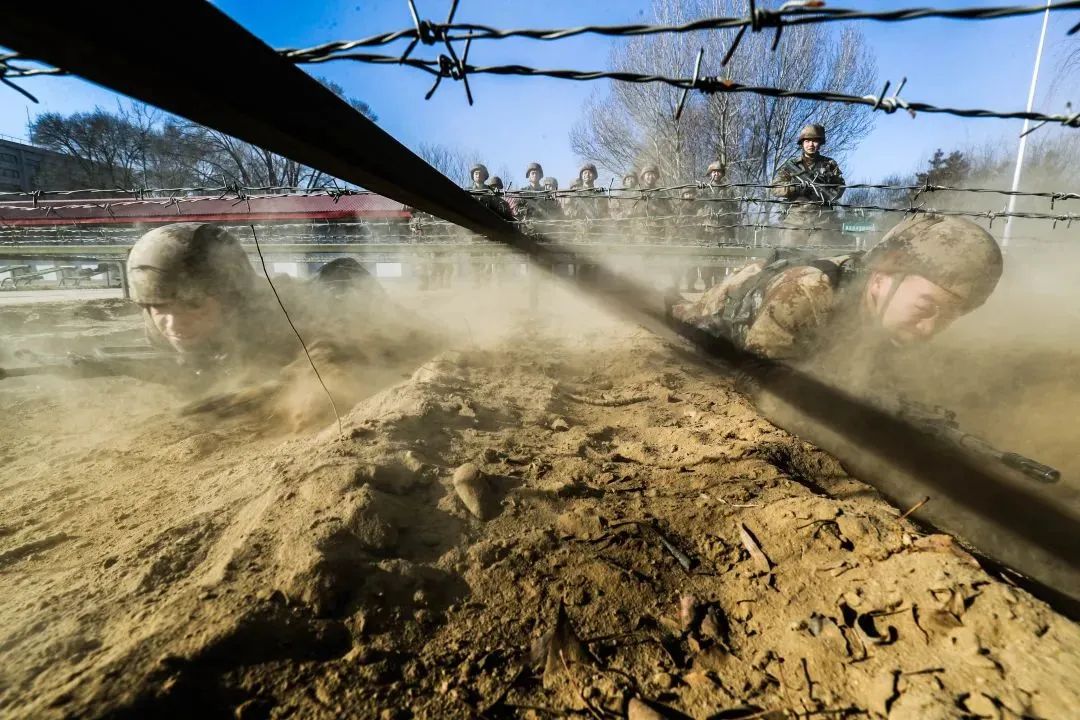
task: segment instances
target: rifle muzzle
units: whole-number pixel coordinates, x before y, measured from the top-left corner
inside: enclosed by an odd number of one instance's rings
[[[1013,468],[1038,481],[1049,484],[1058,482],[1060,478],[1060,471],[1056,469],[1016,453],[1007,452],[1002,454],[1001,460],[1006,465]]]

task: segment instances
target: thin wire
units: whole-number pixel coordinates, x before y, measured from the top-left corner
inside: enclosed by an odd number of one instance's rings
[[[307,64],[346,60],[370,64],[403,65],[424,71],[439,79],[446,78],[461,79],[470,74],[485,74],[526,77],[546,77],[574,81],[590,81],[608,79],[631,84],[663,84],[680,89],[692,89],[707,94],[745,93],[776,98],[792,98],[820,102],[865,106],[891,115],[901,108],[913,115],[918,112],[950,115],[968,118],[1023,119],[1045,123],[1059,123],[1065,127],[1080,128],[1080,112],[1070,115],[1020,111],[1003,111],[941,107],[927,103],[906,101],[897,96],[887,97],[872,95],[859,96],[834,92],[799,90],[762,86],[747,85],[714,76],[704,76],[697,79],[621,71],[593,71],[558,69],[541,69],[520,65],[475,66],[463,63],[452,63],[445,55],[436,60],[363,53],[345,53],[306,59]]]
[[[254,225],[250,225],[256,250],[264,273],[271,289],[285,317],[300,343],[307,359],[329,401],[336,419],[339,431],[339,436],[344,439],[342,420],[335,401],[311,356],[306,343],[293,322],[273,282],[260,246]]]
[[[1046,5],[985,7],[950,9],[920,8],[875,12],[839,8],[799,7],[792,2],[776,10],[758,10],[755,15],[705,18],[682,24],[650,24],[594,25],[555,29],[500,29],[478,24],[461,23],[443,24],[427,22],[427,28],[432,40],[454,41],[520,38],[544,41],[560,40],[586,34],[593,34],[611,37],[628,37],[669,33],[673,34],[722,29],[789,26],[806,25],[855,20],[871,20],[885,22],[899,22],[929,18],[963,20],[988,20],[1042,13],[1046,10]],[[401,30],[383,33],[357,40],[331,42],[304,49],[280,49],[280,53],[291,61],[304,62],[306,57],[350,50],[354,48],[387,45],[403,39],[426,41],[414,26]],[[1072,0],[1049,6],[1052,11],[1080,9],[1080,2]]]

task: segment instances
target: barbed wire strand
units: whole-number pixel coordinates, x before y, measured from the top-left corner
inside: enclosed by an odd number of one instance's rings
[[[902,108],[914,116],[917,112],[936,113],[968,118],[1022,119],[1044,124],[1053,123],[1080,129],[1080,113],[1048,114],[1038,112],[951,108],[900,99],[898,91],[887,98],[888,82],[880,96],[747,85],[715,76],[679,78],[622,71],[597,71],[542,69],[521,65],[473,66],[467,62],[471,42],[476,39],[502,39],[513,37],[554,40],[585,33],[624,36],[734,27],[741,28],[721,64],[727,64],[748,27],[755,32],[765,28],[775,28],[774,50],[783,27],[849,20],[871,20],[895,22],[932,17],[971,20],[997,19],[1054,10],[1080,10],[1080,0],[1071,0],[1054,5],[943,10],[930,8],[877,12],[824,8],[814,0],[801,0],[785,3],[778,11],[756,8],[756,0],[749,0],[749,14],[739,18],[711,18],[680,25],[585,26],[558,30],[499,30],[485,26],[451,23],[459,2],[453,0],[447,22],[439,25],[419,18],[414,4],[409,0],[414,27],[363,40],[329,43],[305,49],[288,49],[279,51],[283,57],[295,63],[312,64],[341,60],[375,64],[405,65],[432,74],[436,80],[424,99],[430,99],[444,78],[462,81],[470,106],[474,100],[468,80],[469,74],[485,74],[555,78],[575,81],[612,80],[629,83],[660,83],[685,90],[694,90],[705,94],[728,93],[749,93],[763,96],[865,106],[890,114]],[[11,83],[10,78],[66,74],[58,68],[26,68],[12,63],[23,58],[17,53],[0,54],[0,80],[37,102],[30,94]],[[403,38],[411,41],[401,56],[348,52],[352,48],[386,44]],[[448,52],[431,61],[409,56],[420,41],[428,47],[441,42]],[[466,41],[465,53],[460,58],[451,43],[458,40]],[[453,29],[466,31],[466,35],[452,36]],[[1080,30],[1080,23],[1067,32],[1071,35]]]
[[[936,214],[987,220],[992,224],[995,220],[1013,218],[1052,221],[1055,225],[1060,222],[1070,224],[1080,219],[1080,214],[1070,213],[1055,214],[1020,211],[978,211],[943,209],[921,206],[892,207],[880,205],[861,205],[838,202],[826,202],[803,200],[794,201],[774,198],[738,196],[725,197],[696,197],[690,201],[667,197],[662,199],[680,202],[757,204],[773,206],[820,208],[824,211],[839,209],[909,214]],[[47,217],[60,211],[83,210],[104,210],[110,214],[110,219],[117,219],[112,210],[125,207],[142,206],[166,207],[175,206],[177,211],[172,217],[184,217],[179,206],[206,201],[219,201],[224,198],[200,197],[172,197],[162,199],[122,200],[100,203],[85,203],[70,205],[57,205],[37,203],[30,205],[14,205],[9,203],[0,206],[0,211],[9,211],[29,213],[42,212]],[[569,197],[573,200],[594,201],[641,202],[642,198],[609,195],[603,190],[597,189],[594,197],[582,197],[582,190]],[[264,196],[252,195],[238,198],[233,204],[248,202],[248,212],[252,212],[250,201],[270,200],[296,196],[269,195]],[[490,194],[483,191],[476,191],[479,196]],[[648,195],[644,203],[648,205]],[[689,188],[697,185],[682,186]]]
[[[285,57],[296,62],[305,62],[307,58],[364,47],[384,46],[405,39],[430,45],[440,41],[527,39],[543,41],[553,41],[589,34],[621,38],[658,34],[674,34],[722,29],[749,28],[754,31],[769,28],[861,20],[900,22],[924,19],[989,20],[1044,13],[1048,5],[985,7],[950,9],[921,8],[886,11],[870,11],[822,7],[820,3],[787,2],[776,10],[753,8],[753,13],[743,16],[705,18],[681,24],[647,24],[591,25],[554,29],[501,29],[479,24],[459,23],[442,24],[420,21],[421,29],[415,27],[383,33],[352,41],[336,41],[302,49],[288,48],[278,51]],[[1068,1],[1050,5],[1050,11],[1080,10],[1080,1]],[[1071,28],[1070,35],[1078,29]]]
[[[270,288],[285,318],[302,346],[305,355],[318,381],[330,402],[337,424],[340,438],[344,439],[344,434],[342,420],[335,401],[323,379],[311,355],[307,345],[288,312],[273,282],[260,246],[257,234],[254,225],[249,225],[258,257]]]
[[[270,199],[296,197],[342,197],[367,196],[382,197],[371,191],[362,189],[323,185],[307,187],[278,185],[248,186],[200,186],[165,188],[132,188],[114,187],[55,190],[5,191],[0,193],[0,203],[5,198],[22,198],[41,199],[46,197],[97,194],[133,195],[135,199],[151,199],[160,195],[158,199],[171,201],[175,196],[192,202],[224,200],[222,196],[237,190],[254,199]],[[943,192],[988,193],[1010,196],[1050,199],[1052,203],[1063,200],[1080,200],[1080,193],[1053,191],[1016,191],[997,188],[949,186],[929,183],[920,184],[849,183],[842,185],[818,183],[818,187],[825,189],[863,189],[923,193]],[[662,193],[693,189],[704,190],[712,188],[720,189],[747,188],[772,190],[789,187],[782,183],[728,182],[716,184],[703,181],[648,188],[596,188],[583,191],[569,188],[555,191],[523,189],[511,189],[503,192],[504,196],[533,198],[539,194],[562,198],[578,196],[584,192],[599,192],[614,198],[617,193]],[[468,192],[477,195],[486,193],[469,188]],[[205,193],[201,196],[183,197],[193,193]]]

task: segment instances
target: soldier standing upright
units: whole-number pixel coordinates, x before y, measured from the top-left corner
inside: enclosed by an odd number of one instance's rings
[[[788,160],[780,167],[773,182],[775,195],[790,202],[783,223],[789,228],[781,233],[781,246],[824,245],[828,242],[827,231],[833,222],[832,204],[839,200],[845,189],[845,180],[836,161],[820,154],[819,149],[826,141],[825,128],[819,124],[811,124],[804,127],[797,138],[802,149],[800,155]],[[809,228],[823,228],[812,233]]]
[[[594,186],[598,175],[596,167],[593,163],[586,163],[580,168],[577,181],[572,187],[573,195],[567,200],[566,211],[567,217],[578,221],[578,229],[580,234],[587,239],[597,239],[599,228],[595,228],[595,221],[600,220],[607,217],[607,203],[606,198],[602,197],[602,191]]]
[[[539,163],[533,162],[528,165],[525,176],[528,184],[518,195],[515,210],[515,217],[520,221],[527,222],[533,224],[539,221],[558,218],[562,214],[557,199],[546,189],[543,183],[543,168]]]
[[[731,188],[726,181],[726,166],[720,161],[715,161],[708,166],[705,188],[701,196],[702,201],[698,213],[702,217],[703,237],[709,244],[724,245],[736,243],[738,226],[741,220],[741,209],[738,201],[734,200]],[[720,274],[720,268],[714,265],[700,267],[701,277],[706,289],[712,287],[716,282]]]
[[[654,164],[647,164],[642,169],[640,177],[640,189],[642,200],[636,205],[639,231],[642,242],[646,244],[664,244],[670,239],[669,225],[673,220],[675,212],[671,199],[666,192],[659,189],[661,175],[658,167]],[[681,264],[673,259],[667,259],[656,269],[669,275],[672,287],[677,287],[681,273]]]
[[[619,238],[626,241],[633,233],[632,220],[637,214],[637,205],[640,198],[640,194],[637,189],[638,183],[638,176],[635,170],[624,174],[621,189],[612,192],[609,200],[610,206],[610,217],[617,220],[613,227]]]
[[[697,191],[693,188],[683,188],[680,193],[680,200],[677,205],[676,210],[677,217],[674,221],[673,238],[675,242],[685,245],[700,245],[703,235],[702,218],[699,213]],[[692,293],[695,289],[698,275],[698,267],[691,265],[682,265],[675,273],[673,285],[678,288],[681,282],[685,282],[685,290]]]

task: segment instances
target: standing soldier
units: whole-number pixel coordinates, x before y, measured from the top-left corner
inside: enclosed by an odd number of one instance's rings
[[[638,205],[637,215],[641,221],[641,226],[645,236],[646,242],[656,243],[666,239],[665,224],[675,214],[671,199],[662,191],[658,190],[661,175],[657,165],[649,164],[642,169],[640,177],[640,189],[642,193],[642,201]]]
[[[702,197],[702,202],[698,212],[702,216],[704,237],[710,245],[726,245],[736,243],[737,227],[741,219],[741,210],[737,200],[732,199],[732,190],[726,182],[726,167],[721,161],[715,161],[708,166],[706,184]],[[706,289],[712,287],[716,282],[721,269],[714,265],[700,267],[701,277]]]
[[[633,232],[632,219],[636,217],[637,211],[636,207],[640,198],[640,194],[637,190],[638,178],[636,171],[631,171],[624,174],[621,189],[612,192],[610,200],[610,216],[617,221],[613,226],[621,239],[627,239]]]
[[[470,168],[471,185],[468,189],[478,202],[504,219],[513,221],[513,212],[501,194],[496,192],[495,188],[485,183],[490,176],[485,164],[477,163]],[[485,284],[490,280],[493,268],[491,263],[482,258],[477,257],[473,259],[471,263],[474,280],[478,284]]]
[[[540,164],[534,162],[527,165],[526,178],[528,184],[518,195],[515,210],[515,216],[520,221],[532,223],[543,220],[558,218],[561,214],[557,199],[545,188],[544,179],[554,182],[554,178],[543,178],[543,169]]]
[[[780,168],[773,182],[775,195],[790,202],[784,220],[784,225],[792,229],[782,231],[781,245],[789,247],[803,245],[825,245],[827,240],[822,231],[809,232],[809,228],[827,228],[833,221],[832,204],[840,199],[845,189],[845,181],[837,162],[818,153],[826,139],[824,126],[817,124],[811,124],[804,127],[799,134],[798,139],[802,151],[800,155],[785,162]]]
[[[677,217],[674,221],[675,225],[672,239],[679,244],[692,245],[699,245],[702,239],[702,218],[698,211],[698,200],[696,190],[692,188],[685,188],[681,191],[680,200],[676,208]],[[698,273],[698,267],[690,265],[675,270],[673,286],[678,288],[681,282],[685,282],[685,290],[692,293],[695,289]]]
[[[535,221],[540,213],[539,213],[543,190],[541,183],[543,172],[542,166],[538,163],[534,162],[528,164],[525,175],[528,184],[518,193],[514,210],[516,219],[523,222]]]
[[[655,164],[648,164],[641,169],[640,181],[641,201],[636,205],[639,231],[642,241],[646,244],[663,244],[669,239],[668,226],[674,213],[672,201],[665,192],[658,189],[661,176],[659,169]],[[680,274],[678,261],[670,260],[661,264],[660,271],[666,269],[673,281],[672,285],[677,288]]]
[[[579,221],[579,231],[584,236],[592,236],[596,234],[593,226],[594,222],[607,217],[606,198],[602,197],[602,191],[594,186],[598,175],[596,166],[588,162],[580,168],[576,186],[572,186],[573,194],[567,201],[566,213],[567,217]]]

